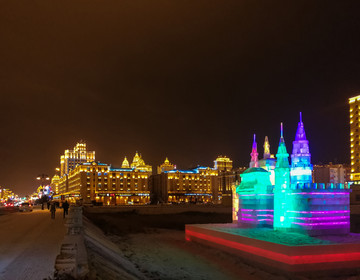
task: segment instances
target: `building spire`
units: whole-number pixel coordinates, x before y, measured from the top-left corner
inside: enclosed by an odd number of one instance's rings
[[[298,124],[297,133],[296,131],[295,141],[293,141],[293,148],[291,157],[292,161],[291,166],[291,180],[293,184],[302,183],[312,183],[312,170],[313,168],[311,164],[311,155],[309,149],[309,143],[306,137],[304,126],[302,119],[302,114],[300,111],[300,120]]]
[[[288,159],[289,155],[287,152],[287,151],[283,135],[283,123],[281,123],[281,128],[280,126],[281,134],[278,148],[277,155],[276,153],[277,160],[276,167],[278,168],[282,167],[283,168],[289,168],[289,163]]]
[[[258,158],[257,146],[256,139],[256,134],[254,134],[254,138],[252,147],[251,158],[250,167],[259,167]]]
[[[271,155],[270,150],[270,145],[268,140],[268,136],[265,136],[264,147],[263,145],[264,149],[264,154],[263,158],[266,159],[270,158]]]
[[[296,134],[295,141],[304,140],[306,140],[306,136],[303,122],[302,121],[302,114],[300,111],[300,121],[299,121],[297,130]]]

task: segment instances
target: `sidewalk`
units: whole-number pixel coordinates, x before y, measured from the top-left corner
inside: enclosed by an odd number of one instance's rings
[[[0,216],[0,280],[6,280],[10,279],[14,280],[18,279],[25,280],[36,280],[46,278],[53,275],[55,259],[59,252],[66,230],[64,225],[65,221],[62,216],[62,209],[57,209],[55,221],[50,218],[50,212],[47,210],[39,210],[35,209],[33,212],[25,213],[14,213],[7,215]]]

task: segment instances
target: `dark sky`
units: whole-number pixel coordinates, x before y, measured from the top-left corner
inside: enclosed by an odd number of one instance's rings
[[[54,168],[59,166],[59,156],[66,148],[72,148],[79,139],[85,139],[90,149],[95,150],[97,160],[119,166],[126,154],[131,160],[136,150],[141,152],[146,163],[156,166],[167,157],[180,168],[188,168],[199,164],[212,166],[218,154],[230,156],[237,167],[247,165],[250,157],[252,134],[257,133],[261,147],[265,134],[269,136],[272,153],[276,153],[279,136],[279,122],[284,121],[286,147],[291,152],[300,110],[303,112],[303,119],[311,150],[313,163],[334,161],[349,163],[348,97],[360,94],[360,22],[358,1],[259,1],[187,0],[139,1],[135,0],[9,1],[0,0],[0,123],[1,127],[0,148],[0,186],[12,188],[18,194],[32,193],[37,187],[36,176],[41,173],[54,174]]]

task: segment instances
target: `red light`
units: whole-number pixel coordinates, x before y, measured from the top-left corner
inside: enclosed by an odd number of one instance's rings
[[[296,256],[291,256],[256,247],[232,241],[227,240],[225,239],[187,230],[185,230],[186,238],[191,238],[188,236],[193,236],[197,238],[205,240],[231,248],[263,257],[284,263],[291,264],[305,264],[316,263],[337,262],[352,261],[356,261],[360,260],[360,252],[343,253],[333,254],[302,255]]]

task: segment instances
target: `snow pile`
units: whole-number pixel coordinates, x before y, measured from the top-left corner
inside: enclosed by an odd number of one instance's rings
[[[88,220],[84,217],[83,219],[85,243],[89,257],[89,267],[90,271],[89,278],[92,279],[142,279],[147,279],[136,267],[136,266],[123,257],[122,253],[117,246],[113,243],[102,233],[100,229],[95,226]]]

